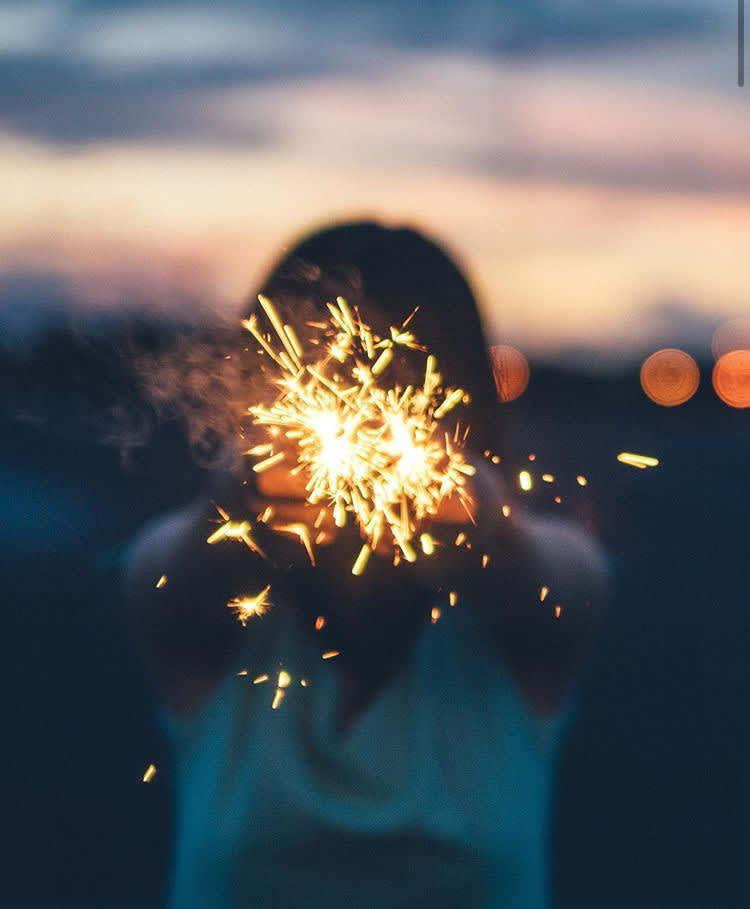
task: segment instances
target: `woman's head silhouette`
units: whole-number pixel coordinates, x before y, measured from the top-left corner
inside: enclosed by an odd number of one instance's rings
[[[497,444],[495,425],[497,398],[487,347],[474,294],[456,263],[434,242],[412,228],[389,228],[369,220],[339,224],[310,234],[284,254],[261,285],[260,291],[287,309],[311,305],[324,309],[325,303],[341,295],[360,309],[363,319],[383,332],[391,325],[398,325],[418,306],[418,313],[410,326],[420,343],[437,357],[439,368],[448,384],[468,390],[472,403],[456,411],[456,417],[471,426],[469,441],[473,449],[481,451]],[[400,376],[402,383],[412,378]]]

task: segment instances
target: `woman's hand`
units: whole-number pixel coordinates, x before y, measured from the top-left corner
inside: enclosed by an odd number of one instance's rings
[[[314,547],[327,547],[335,542],[338,548],[360,547],[364,541],[351,514],[347,514],[345,523],[342,527],[336,525],[332,508],[325,504],[313,505],[308,502],[304,474],[291,474],[289,465],[283,461],[255,475],[256,492],[246,500],[251,514],[267,524],[270,529],[288,535],[305,528]],[[475,476],[467,479],[463,500],[455,493],[442,500],[435,514],[422,522],[421,532],[433,530],[436,538],[451,542],[462,529],[479,543],[494,534],[501,519],[501,505],[505,500],[505,485],[500,474],[477,457],[472,460],[476,470]],[[379,541],[374,554],[391,560],[394,549],[393,542],[386,532]]]

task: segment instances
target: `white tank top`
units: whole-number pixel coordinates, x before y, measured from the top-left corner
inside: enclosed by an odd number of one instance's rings
[[[547,906],[547,815],[556,736],[528,711],[507,674],[488,628],[468,605],[460,604],[422,632],[410,662],[384,687],[347,732],[336,731],[337,678],[333,660],[323,661],[315,633],[301,628],[291,612],[279,607],[247,624],[247,650],[206,706],[187,722],[172,723],[176,771],[177,823],[171,909],[291,909],[320,906],[326,909],[409,909],[415,907],[479,909],[542,909]],[[272,709],[279,669],[288,671],[292,680],[278,709]],[[269,681],[253,685],[253,678],[268,673]]]

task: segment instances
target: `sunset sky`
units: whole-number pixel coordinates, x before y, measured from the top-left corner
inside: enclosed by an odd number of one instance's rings
[[[750,90],[737,88],[734,3],[618,0],[605,6],[575,2],[497,3],[485,0],[433,4],[401,3],[351,4],[330,0],[315,9],[300,3],[0,3],[0,324],[18,286],[53,276],[85,305],[112,306],[147,300],[157,307],[187,296],[228,308],[238,307],[275,254],[304,230],[338,218],[371,215],[390,223],[414,223],[447,243],[467,268],[479,292],[491,336],[545,356],[581,347],[611,354],[634,352],[665,343],[708,349],[712,327],[722,318],[750,313],[746,266],[750,246]]]

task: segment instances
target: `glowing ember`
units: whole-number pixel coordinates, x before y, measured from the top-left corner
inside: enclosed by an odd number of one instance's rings
[[[510,505],[504,504],[501,509],[504,517],[509,518],[512,513],[512,509]]]
[[[272,529],[277,532],[296,536],[304,547],[310,561],[314,567],[316,563],[309,531],[306,525],[302,523],[293,523],[286,525],[272,525]]]
[[[455,438],[441,429],[439,421],[468,397],[463,389],[444,387],[434,355],[427,355],[420,385],[380,385],[397,349],[421,350],[414,336],[404,329],[409,320],[390,329],[390,337],[379,338],[340,297],[329,306],[329,323],[307,323],[319,331],[309,344],[318,351],[311,361],[290,327],[283,325],[271,301],[261,295],[258,300],[277,337],[262,333],[255,315],[243,323],[270,360],[276,375],[271,379],[279,394],[270,406],[257,404],[247,408],[257,426],[265,428],[270,440],[249,450],[248,454],[264,456],[252,469],[260,473],[286,460],[304,478],[307,502],[331,507],[336,527],[343,527],[351,514],[366,543],[355,562],[353,573],[363,572],[369,553],[385,538],[409,563],[417,559],[413,543],[422,520],[436,514],[443,500],[455,495],[471,518],[472,501],[467,490],[467,480],[476,470],[465,459]]]
[[[435,542],[429,533],[424,533],[420,535],[420,543],[423,553],[428,556],[433,555],[435,547]]]
[[[449,603],[451,607],[455,606],[458,601],[458,594],[454,591],[449,592]]]
[[[267,674],[263,674],[256,677],[253,681],[254,685],[260,684],[268,681],[269,677]]]
[[[653,457],[627,452],[622,452],[617,455],[617,460],[622,463],[641,469],[645,469],[649,467],[655,467],[659,465],[659,460]]]
[[[264,556],[262,549],[258,546],[252,536],[250,522],[245,520],[240,522],[232,521],[229,517],[222,509],[218,508],[220,515],[225,519],[223,524],[216,529],[207,539],[206,542],[212,545],[225,540],[233,540],[242,542],[250,549],[258,555]]]
[[[539,599],[540,597],[540,602],[543,602],[546,598],[549,592],[549,588],[546,586],[542,586],[540,590]]]
[[[576,482],[577,482],[579,486],[584,487],[587,485],[588,481],[586,477],[582,475],[578,475],[576,478]]]
[[[270,468],[284,459],[285,455],[283,452],[279,452],[264,460],[255,464],[253,467],[254,472],[260,473]]]
[[[434,625],[440,618],[441,614],[441,610],[437,607],[433,607],[431,611],[431,621]]]
[[[271,604],[268,594],[270,590],[270,585],[267,586],[257,594],[253,596],[248,596],[236,597],[229,601],[228,606],[235,612],[240,623],[244,626],[251,617],[263,615],[267,611]]]
[[[167,583],[168,579],[166,575],[161,575],[155,585],[157,589],[161,589],[165,587]]]
[[[336,650],[333,650],[325,652],[321,655],[323,660],[326,660],[334,658],[340,654],[340,652]]]
[[[351,571],[353,575],[358,576],[363,573],[368,562],[371,551],[370,547],[365,543],[361,548],[360,552],[352,567]]]
[[[142,778],[142,783],[150,783],[155,777],[157,773],[157,767],[152,763],[148,765],[148,766]]]

